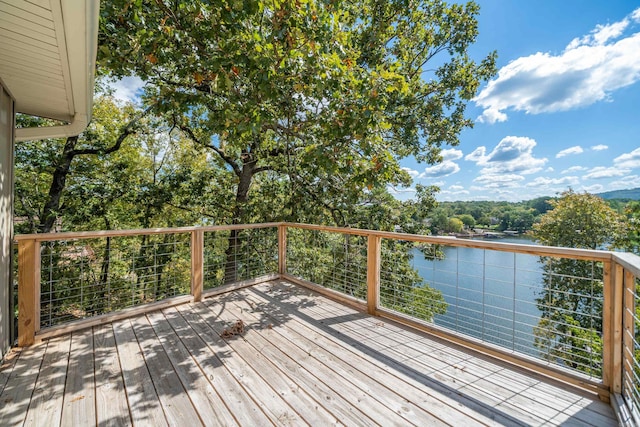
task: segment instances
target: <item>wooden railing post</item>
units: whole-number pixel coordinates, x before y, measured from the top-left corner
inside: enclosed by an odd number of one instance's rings
[[[18,245],[18,307],[19,311],[18,324],[18,346],[23,347],[28,346],[34,343],[35,333],[39,330],[40,320],[40,274],[41,270],[40,247],[40,242],[34,239],[28,240],[21,240]]]
[[[287,226],[284,224],[279,224],[278,227],[278,274],[282,275],[286,274],[287,270],[286,253],[287,255]]]
[[[380,296],[380,278],[381,256],[381,237],[373,235],[368,235],[367,254],[367,302],[368,314],[375,315],[379,306]]]
[[[602,352],[602,375],[603,385],[607,387],[611,387],[612,365],[612,359],[613,355],[612,348],[612,336],[614,301],[613,263],[610,260],[603,262],[603,297],[602,332],[602,341],[603,345]],[[604,400],[609,396],[601,396]]]
[[[611,317],[612,321],[611,328],[611,335],[609,341],[609,345],[611,349],[611,361],[609,378],[610,384],[610,392],[620,394],[622,389],[622,369],[623,341],[623,320],[624,304],[623,300],[624,288],[624,269],[619,263],[613,263],[613,277],[611,284],[613,288],[610,294],[612,297],[612,310]]]
[[[632,272],[625,269],[623,283],[623,303],[624,307],[623,322],[623,339],[622,370],[622,383],[626,383],[625,376],[625,371],[629,372],[628,376],[633,379],[635,366],[635,345],[634,341],[635,333],[635,289],[636,278]],[[625,394],[634,392],[626,390]]]
[[[191,232],[191,293],[194,302],[198,302],[202,300],[202,296],[204,275],[204,229],[196,229]]]

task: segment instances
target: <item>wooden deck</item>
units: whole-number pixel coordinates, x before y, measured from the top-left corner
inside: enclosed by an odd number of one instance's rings
[[[611,407],[600,401],[479,356],[395,324],[359,312],[300,287],[283,282],[271,282],[192,304],[188,304],[66,335],[11,354],[0,371],[0,425],[101,425],[234,425],[255,426],[278,425],[457,425],[581,425],[605,426],[617,424]],[[244,323],[244,332],[234,335],[228,334],[239,319]]]

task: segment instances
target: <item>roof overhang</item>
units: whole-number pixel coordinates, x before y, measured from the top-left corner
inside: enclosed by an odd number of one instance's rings
[[[0,0],[0,77],[14,97],[16,112],[59,120],[69,124],[60,126],[16,129],[16,141],[73,136],[82,132],[90,121],[92,108],[99,11],[99,0]]]

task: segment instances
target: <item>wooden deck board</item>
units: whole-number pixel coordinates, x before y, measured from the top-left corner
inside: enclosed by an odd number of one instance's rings
[[[179,308],[184,316],[198,332],[201,336],[206,338],[211,343],[227,352],[230,356],[223,359],[223,363],[235,381],[239,384],[270,420],[271,423],[278,425],[286,425],[301,424],[302,420],[292,409],[258,373],[247,365],[235,350],[221,335],[227,325],[212,313],[202,309],[202,305],[188,307],[184,306]]]
[[[29,406],[24,426],[47,426],[60,424],[63,404],[64,394],[71,340],[71,336],[67,335],[53,339],[48,343],[42,363],[42,365]]]
[[[294,383],[286,380],[286,376],[262,354],[262,350],[251,345],[249,338],[245,338],[246,332],[243,337],[229,338],[226,342],[242,360],[242,362],[252,369],[266,383],[271,385],[276,395],[281,397],[287,405],[287,409],[281,413],[277,423],[282,425],[291,421],[296,425],[306,423],[310,425],[334,425],[339,421],[322,407],[308,394],[301,387]],[[199,305],[195,310],[205,322],[212,326],[218,324],[224,327],[224,323],[218,322],[214,319],[215,314],[203,305]]]
[[[0,425],[23,425],[39,373],[47,343],[42,343],[22,350],[19,355],[8,381],[0,397]]]
[[[0,425],[197,425],[411,425],[617,425],[612,409],[606,404],[560,384],[495,361],[398,324],[367,315],[301,287],[284,282],[271,282],[207,299],[202,303],[184,304],[68,334],[13,353],[0,368]],[[246,325],[243,334],[223,338],[223,332],[239,319]]]
[[[196,426],[200,421],[198,413],[193,406],[190,399],[162,345],[155,334],[146,316],[142,316],[132,319],[132,325],[144,356],[145,362],[169,425],[181,425],[185,420],[189,420],[191,426]]]
[[[17,350],[10,351],[5,357],[0,364],[0,395],[1,395],[12,373],[20,354],[20,349],[15,349]]]
[[[71,348],[69,358],[69,364],[64,394],[64,405],[62,411],[62,425],[79,425],[85,420],[93,420],[96,418],[95,407],[95,390],[94,365],[93,356],[94,352],[93,339],[93,331],[90,329],[72,334],[71,341]]]
[[[128,426],[132,425],[127,398],[125,391],[121,367],[114,336],[112,325],[107,325],[93,328],[94,356],[95,403],[96,419],[97,424],[101,426]]]
[[[203,371],[239,425],[267,425],[272,424],[265,414],[234,379],[223,363],[223,359],[230,356],[215,340],[207,336],[203,336],[181,315],[167,318],[174,329],[178,333],[189,352],[197,361]],[[198,321],[193,316],[193,322]],[[201,325],[204,330],[206,325]]]
[[[159,426],[168,425],[162,407],[161,403],[156,391],[143,355],[131,324],[129,319],[113,323],[116,343],[130,410],[134,425],[142,425]]]
[[[388,337],[404,337],[406,341],[402,341],[404,346],[403,354],[410,353],[411,359],[423,363],[423,370],[439,365],[439,373],[458,380],[463,386],[459,389],[470,388],[478,389],[482,393],[487,393],[505,401],[497,406],[509,405],[524,411],[532,412],[543,418],[550,417],[560,420],[564,414],[564,418],[575,417],[584,424],[599,425],[607,422],[611,415],[610,406],[603,402],[590,400],[579,395],[561,392],[559,388],[551,386],[515,370],[502,367],[496,363],[486,364],[478,357],[472,357],[458,350],[458,356],[453,355],[457,351],[450,346],[445,350],[441,348],[428,352],[424,352],[424,343],[415,340],[415,335],[405,329],[389,323],[385,325],[389,332]],[[372,318],[361,317],[344,325],[348,328],[354,328],[359,332],[372,330]],[[372,340],[384,344],[386,338],[375,335]],[[573,412],[564,412],[572,408]],[[580,412],[575,410],[581,408]]]
[[[148,315],[149,320],[174,368],[193,405],[197,409],[200,418],[208,425],[234,425],[235,421],[213,387],[207,380],[202,370],[191,356],[179,337],[171,327],[162,312],[155,312]],[[174,309],[166,309],[170,312]]]
[[[263,330],[259,332],[250,328],[247,332],[247,340],[259,348],[260,352],[286,376],[308,392],[326,410],[339,419],[341,423],[349,425],[374,425],[373,421],[357,408],[343,399],[328,385],[315,375],[323,376],[309,371],[302,365],[302,361],[293,357],[271,341],[274,334],[271,329]]]
[[[538,424],[553,418],[558,422],[563,418],[562,410],[573,407],[573,412],[564,413],[564,419],[575,416],[585,425],[601,425],[611,420],[610,407],[602,402],[579,398],[600,410],[592,410],[579,405],[563,404],[558,405],[551,402],[564,397],[577,395],[555,389],[555,395],[548,399],[540,398],[547,392],[531,393],[537,384],[544,384],[539,381],[535,384],[523,388],[512,379],[524,375],[512,369],[507,369],[494,362],[488,363],[477,357],[471,357],[455,347],[431,346],[424,340],[417,340],[416,334],[392,324],[378,321],[332,301],[325,300],[321,309],[317,305],[299,309],[317,321],[333,316],[342,319],[332,326],[351,338],[359,345],[364,344],[375,348],[397,361],[409,364],[420,372],[430,372],[434,378],[444,382],[447,386],[473,397],[491,407],[502,409],[517,419],[527,420],[531,424]],[[300,305],[308,292],[296,287],[289,287],[289,289],[280,288],[276,291],[280,300],[285,295],[293,300],[292,305]],[[254,293],[266,290],[263,286],[253,289]],[[608,416],[604,416],[601,412],[603,408]],[[300,300],[296,295],[303,295]],[[493,378],[493,382],[486,378]]]
[[[353,363],[353,368],[361,370],[375,376],[380,383],[386,385],[388,389],[397,390],[403,397],[409,397],[415,402],[419,402],[423,409],[451,425],[455,425],[477,423],[486,425],[501,424],[512,424],[514,420],[497,417],[499,422],[496,422],[494,414],[486,415],[479,411],[475,412],[469,411],[469,405],[462,405],[454,392],[445,390],[437,390],[430,388],[426,388],[423,382],[425,378],[417,379],[415,372],[407,369],[398,370],[393,364],[359,351],[344,352],[336,350],[336,352],[342,353],[343,360]],[[334,344],[341,348],[344,344],[355,345],[355,341],[351,342],[344,337],[336,338],[331,334],[327,334],[321,328],[311,327],[304,322],[298,322],[292,318],[292,327],[301,336],[295,339],[302,340],[305,336],[316,341],[323,347],[333,347],[324,340],[334,340]],[[272,312],[271,306],[264,307],[266,313]]]
[[[273,323],[271,328],[280,334],[282,339],[297,343],[297,347],[304,353],[311,355],[326,366],[323,370],[332,371],[339,377],[346,378],[361,390],[369,394],[396,414],[399,422],[417,425],[441,425],[446,424],[445,420],[451,423],[470,421],[468,417],[461,417],[459,413],[446,405],[438,405],[437,399],[429,399],[430,410],[426,410],[414,403],[415,396],[408,393],[413,400],[408,399],[407,392],[407,383],[385,375],[379,376],[381,372],[365,358],[358,354],[349,352],[317,332],[310,329],[306,331],[302,325],[295,325],[292,330],[267,313],[271,310],[263,311],[258,308],[258,304],[242,304],[242,301],[236,301],[238,308],[236,315],[246,317],[252,312],[266,314]],[[252,320],[264,324],[264,320],[253,315]],[[440,412],[442,420],[433,414]]]

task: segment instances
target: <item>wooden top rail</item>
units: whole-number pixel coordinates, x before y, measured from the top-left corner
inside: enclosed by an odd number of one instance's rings
[[[271,223],[192,227],[90,231],[16,235],[14,239],[19,242],[27,240],[48,241],[146,235],[188,233],[198,230],[213,232],[237,229],[252,229],[276,227],[280,226],[362,236],[364,237],[373,236],[384,238],[450,246],[483,249],[540,256],[562,257],[576,259],[599,261],[616,261],[640,278],[640,257],[629,253],[558,247],[481,241],[475,240],[443,236],[420,235],[405,233],[380,231],[354,228],[346,228],[308,224],[280,222]]]
[[[46,241],[81,239],[113,237],[119,237],[145,235],[189,233],[197,230],[208,231],[223,231],[237,229],[253,229],[277,227],[283,223],[263,223],[261,224],[244,224],[232,225],[210,226],[199,226],[185,227],[163,228],[139,229],[117,230],[88,231],[33,234],[20,234],[14,236],[14,240],[19,241],[27,240]]]
[[[287,227],[330,232],[363,236],[376,236],[385,238],[451,246],[484,249],[541,256],[561,257],[575,259],[602,261],[610,261],[614,253],[608,251],[532,245],[481,241],[468,239],[443,236],[418,235],[405,233],[378,231],[353,228],[345,228],[305,224],[289,223],[284,223]],[[640,269],[640,257],[637,264]]]
[[[614,261],[619,264],[623,266],[626,270],[630,272],[636,277],[640,277],[640,257],[632,253],[622,252],[612,252],[612,256]]]

